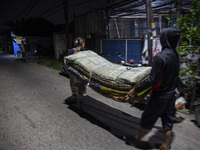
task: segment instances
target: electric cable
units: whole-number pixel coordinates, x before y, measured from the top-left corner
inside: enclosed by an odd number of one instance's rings
[[[46,14],[50,11],[55,9],[63,5],[63,1],[62,3],[60,3],[52,8],[49,9],[44,12],[40,15],[40,17],[45,15]]]
[[[29,9],[25,16],[28,16],[29,13],[30,15],[30,13],[37,4],[38,4],[39,0],[36,0],[34,4],[33,3],[30,9]]]
[[[25,7],[23,7],[25,8],[21,10],[23,11],[21,11],[14,17],[13,18],[20,18],[20,16],[24,14],[27,10],[32,10],[34,6],[38,3],[39,0],[35,0],[31,6],[29,2]],[[11,19],[13,20],[15,19]]]
[[[60,9],[51,13],[46,16],[44,15],[46,14],[53,10],[58,8],[59,6],[63,5],[63,1],[62,3],[60,3],[54,7],[52,8],[51,8],[40,15],[41,16],[49,17],[50,16],[64,9],[64,7],[63,7]],[[73,7],[79,5],[81,5],[92,1],[94,0],[88,0],[83,2],[82,2],[70,5],[67,7]]]

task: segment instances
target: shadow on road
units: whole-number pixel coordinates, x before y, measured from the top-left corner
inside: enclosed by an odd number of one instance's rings
[[[109,106],[89,96],[85,96],[82,101],[82,106],[83,112],[81,113],[78,112],[76,103],[74,104],[70,104],[66,103],[70,107],[67,107],[80,115],[80,117],[81,117],[86,119],[92,123],[97,125],[107,130],[116,136],[120,138],[125,135],[134,135],[139,127],[139,123],[140,119],[136,117],[134,117],[128,114]]]
[[[76,103],[72,104],[66,103],[64,103],[68,105],[68,108],[75,112],[79,114],[80,116],[81,117],[86,119],[92,123],[108,131],[118,138],[123,139],[123,136],[132,136],[136,134],[139,127],[140,118],[138,118],[123,112],[119,110],[109,106],[89,96],[85,96],[82,102],[82,106],[83,112],[81,113],[78,112]],[[163,136],[162,132],[162,128],[157,126],[154,126],[154,128],[158,129],[158,134],[152,136],[149,140],[150,145],[154,145],[152,148],[157,144],[162,143],[164,139]],[[67,100],[64,101],[67,102]]]

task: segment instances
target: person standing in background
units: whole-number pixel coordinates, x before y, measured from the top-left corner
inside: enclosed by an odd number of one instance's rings
[[[23,40],[22,39],[20,47],[22,54],[22,62],[27,62],[26,57],[26,53],[25,44]]]
[[[29,41],[27,39],[26,41],[25,48],[26,52],[26,56],[28,60],[32,60],[31,54],[31,50]]]
[[[40,40],[37,40],[36,46],[37,46],[36,54],[37,58],[37,62],[39,60],[42,54],[42,52],[44,48],[44,47],[41,42]]]

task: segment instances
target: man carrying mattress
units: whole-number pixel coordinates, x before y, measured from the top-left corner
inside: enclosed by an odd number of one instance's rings
[[[178,54],[176,50],[177,45],[180,37],[180,31],[176,28],[169,27],[161,31],[160,38],[161,43],[162,47],[162,51],[155,56],[153,62],[151,73],[149,77],[143,82],[128,92],[129,97],[133,97],[132,98],[142,91],[152,86],[152,93],[150,98],[148,101],[144,111],[141,117],[140,124],[140,128],[137,135],[133,137],[124,137],[128,143],[134,146],[142,148],[148,146],[148,143],[141,141],[141,138],[145,136],[148,132],[148,131],[152,129],[158,118],[161,117],[162,124],[165,134],[165,139],[163,143],[160,147],[161,150],[169,150],[170,146],[173,124],[173,118],[175,110],[175,89],[177,86],[179,74],[179,70],[180,62]]]
[[[79,111],[81,111],[81,100],[84,93],[85,95],[86,91],[86,85],[80,81],[77,77],[71,74],[70,75],[70,85],[72,93],[72,97],[71,97],[73,101],[77,101],[77,103]],[[68,55],[74,54],[84,50],[85,44],[85,39],[81,37],[77,37],[74,41],[74,48],[73,48],[69,50]]]

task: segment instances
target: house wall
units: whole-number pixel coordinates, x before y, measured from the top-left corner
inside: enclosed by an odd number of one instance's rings
[[[53,37],[54,49],[54,54],[56,59],[59,59],[60,54],[64,54],[62,53],[66,52],[66,34],[54,33]]]
[[[59,57],[65,55],[67,53],[66,48],[66,34],[62,33],[54,33],[53,36],[54,52],[55,59],[59,59]],[[73,42],[75,38],[73,34],[69,34],[68,37],[68,45],[67,49],[69,49],[73,47],[74,42]]]

